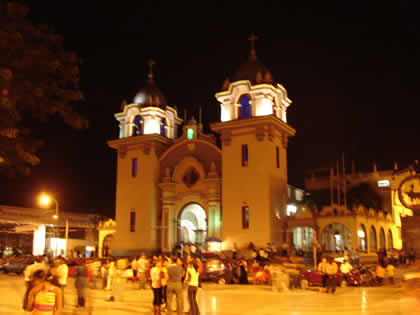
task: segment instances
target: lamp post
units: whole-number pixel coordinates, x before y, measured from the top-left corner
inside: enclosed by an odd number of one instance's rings
[[[54,219],[57,220],[59,219],[59,204],[56,198],[50,196],[45,194],[43,194],[42,196],[41,194],[40,201],[41,205],[46,206],[48,206],[51,202],[52,199],[55,203],[55,213],[53,216]],[[66,218],[65,223],[65,243],[66,251],[67,251],[68,231],[69,229],[68,218]]]

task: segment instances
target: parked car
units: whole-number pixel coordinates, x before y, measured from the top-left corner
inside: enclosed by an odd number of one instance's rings
[[[309,286],[322,286],[322,276],[320,272],[312,270],[307,270],[302,273],[303,278],[301,281],[301,288],[305,288]],[[361,278],[358,269],[354,268],[349,274],[347,284],[353,286],[359,286],[361,283]],[[337,286],[342,286],[346,280],[343,275],[340,271],[340,262],[336,262],[338,267],[338,271],[336,275],[336,280]]]
[[[9,257],[7,262],[3,267],[3,272],[7,274],[10,273],[14,273],[18,275],[23,274],[24,271],[27,265],[33,264],[35,260],[35,257],[31,255],[23,255],[21,256],[13,256]]]
[[[200,275],[200,281],[209,281],[213,282],[222,283],[230,282],[229,275],[233,274],[229,270],[227,263],[219,258],[213,257],[203,261],[204,266],[203,267],[203,271]]]

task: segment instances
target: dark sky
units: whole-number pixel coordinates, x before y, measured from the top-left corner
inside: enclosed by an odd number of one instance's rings
[[[290,140],[288,159],[290,184],[302,186],[305,170],[326,167],[344,152],[347,161],[354,159],[358,169],[370,170],[374,160],[380,169],[392,169],[394,159],[403,167],[419,157],[419,48],[420,29],[418,19],[419,6],[410,1],[393,2],[392,6],[372,1],[339,1],[331,6],[319,5],[320,1],[282,1],[273,2],[257,1],[251,6],[242,2],[197,1],[185,6],[183,2],[135,1],[24,1],[31,9],[29,17],[35,24],[49,24],[64,36],[66,49],[75,51],[83,60],[81,67],[81,86],[86,98],[82,113],[90,120],[90,129],[75,131],[65,127],[59,119],[41,127],[47,143],[40,153],[41,163],[28,178],[2,179],[0,204],[34,206],[39,190],[47,190],[56,194],[62,208],[79,211],[96,211],[113,216],[115,200],[116,153],[106,146],[106,141],[118,137],[118,126],[114,117],[123,99],[131,100],[145,83],[147,75],[147,59],[152,58],[156,61],[155,72],[156,81],[170,103],[193,113],[202,105],[205,123],[217,121],[221,116],[213,93],[219,91],[226,76],[231,75],[249,55],[248,35],[254,31],[260,39],[256,43],[257,56],[271,71],[276,80],[283,84],[293,102],[288,111],[288,123],[297,130],[296,137]]]

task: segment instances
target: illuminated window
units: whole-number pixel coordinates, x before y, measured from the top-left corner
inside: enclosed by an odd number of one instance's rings
[[[279,152],[279,148],[277,145],[276,150],[276,167],[278,168],[280,167]]]
[[[136,213],[135,211],[131,211],[130,214],[130,232],[135,232],[136,218]]]
[[[137,174],[138,164],[137,158],[133,158],[132,161],[132,177],[136,177]]]
[[[249,95],[244,95],[240,97],[239,102],[240,105],[239,110],[238,117],[241,118],[247,118],[251,117],[251,105],[250,103],[251,99]]]
[[[245,144],[241,146],[242,165],[243,166],[245,167],[248,166],[248,146]]]
[[[248,229],[249,227],[249,207],[247,206],[243,206],[242,209],[242,228],[244,229]]]
[[[160,133],[162,136],[166,136],[166,121],[165,119],[161,119],[161,124],[160,122],[161,127],[160,129]]]
[[[192,128],[188,128],[187,131],[187,139],[193,139],[194,137],[194,130]]]
[[[141,116],[137,115],[134,119],[133,122],[134,126],[133,124],[132,134],[133,136],[142,135],[143,133],[143,120]]]
[[[288,204],[286,208],[286,215],[289,216],[295,215],[297,211],[297,206],[293,204]]]

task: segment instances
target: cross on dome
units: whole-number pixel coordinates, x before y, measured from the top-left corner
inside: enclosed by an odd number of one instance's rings
[[[153,59],[149,59],[148,63],[149,69],[148,77],[149,81],[153,81],[153,65],[155,65],[155,61]]]
[[[256,58],[255,41],[259,39],[258,38],[253,32],[248,39],[251,43],[251,55],[250,53],[251,58]]]

